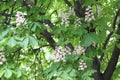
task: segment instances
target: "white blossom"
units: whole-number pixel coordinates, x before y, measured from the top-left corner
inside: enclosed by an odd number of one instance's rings
[[[75,47],[75,48],[72,53],[74,54],[78,54],[86,52],[84,51],[86,50],[82,47],[80,46],[79,46]]]
[[[0,65],[2,65],[6,60],[5,56],[1,51],[0,53]]]
[[[61,17],[62,21],[61,24],[66,24],[64,25],[69,26],[70,21],[69,20],[69,13],[67,13],[61,12]]]
[[[70,7],[68,12],[63,13],[65,12],[61,12],[61,20],[62,20],[61,24],[66,24],[64,25],[69,26],[70,23],[69,18],[71,15],[75,15],[75,12],[73,7]]]
[[[71,54],[72,51],[71,50],[67,45],[64,50],[65,53],[70,54]]]
[[[62,62],[66,61],[65,58],[67,54],[70,55],[74,55],[82,53],[84,53],[84,48],[80,46],[75,47],[73,51],[67,46],[63,49],[61,46],[56,46],[54,53],[50,59],[54,61],[55,62],[64,61]]]
[[[92,10],[91,6],[88,6],[85,11],[85,20],[86,22],[90,22],[91,20],[95,20],[94,14]]]
[[[18,11],[15,16],[16,16],[16,26],[19,26],[25,22],[26,18],[24,17],[28,14],[24,13],[23,13],[19,11]]]
[[[78,70],[83,70],[87,68],[87,64],[83,61],[85,60],[80,59],[79,64]]]
[[[62,48],[61,46],[56,46],[53,56],[53,58],[54,62],[65,61],[65,58],[66,54]]]
[[[82,23],[81,22],[80,18],[76,18],[75,22],[74,23],[76,27],[80,27]]]

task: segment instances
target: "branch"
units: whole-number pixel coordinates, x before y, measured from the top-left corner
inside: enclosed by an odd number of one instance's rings
[[[33,49],[32,47],[32,51],[36,51],[39,50],[44,47],[51,46],[49,45],[43,45],[38,48]],[[30,50],[29,49],[29,51],[30,51]]]
[[[95,71],[96,69],[96,72],[92,74],[92,77],[96,80],[103,80],[102,77],[102,75],[100,71],[100,62],[98,58],[96,57],[93,58],[93,63],[92,67]]]
[[[27,11],[30,11],[30,7],[28,6],[27,2],[23,0],[22,3],[22,5],[26,7]]]
[[[120,53],[120,49],[116,46],[118,45],[115,45],[114,49],[112,53],[112,55],[109,62],[107,67],[103,75],[103,79],[106,80],[110,80],[112,76],[118,61]],[[118,26],[118,30],[117,30],[116,34],[120,35],[120,23]],[[119,40],[115,43],[118,44],[116,43],[120,43],[120,39],[117,39]]]
[[[53,49],[55,49],[56,43],[49,32],[46,30],[45,30],[41,33],[47,41]]]
[[[106,39],[102,49],[104,49],[105,50],[108,43],[111,37],[114,32],[116,24],[117,19],[120,14],[120,8],[116,13],[113,23],[113,31],[109,33]],[[100,59],[101,60],[102,60],[104,56],[104,52]]]
[[[34,4],[36,5],[37,4],[37,0],[34,0]]]
[[[75,8],[75,12],[76,16],[80,17],[84,17],[85,16],[84,12],[85,14],[85,6],[84,8],[82,7],[83,3],[83,0],[79,1],[74,1]]]
[[[68,0],[64,0],[65,3],[70,7],[72,7],[72,5]]]
[[[44,23],[47,24],[52,28],[54,27],[54,24],[49,20],[44,20]]]

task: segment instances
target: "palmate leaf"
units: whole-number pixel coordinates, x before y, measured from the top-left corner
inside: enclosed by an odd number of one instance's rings
[[[73,35],[76,36],[81,36],[86,33],[88,32],[83,28],[81,26],[80,28],[72,32]]]
[[[71,77],[76,77],[78,75],[76,73],[78,72],[74,69],[72,69],[70,73],[69,73]]]
[[[6,71],[2,68],[0,71],[0,79],[2,77],[5,72]]]
[[[34,48],[38,48],[39,46],[38,45],[38,41],[33,37],[29,36],[29,41],[30,45]]]
[[[85,6],[87,6],[95,3],[95,0],[89,0],[91,1],[85,0],[84,3]]]
[[[12,71],[10,69],[6,69],[4,76],[4,77],[9,78],[12,76]]]
[[[23,49],[27,49],[28,44],[29,42],[29,38],[27,37],[25,37],[21,43],[22,44],[20,44]]]
[[[0,46],[6,45],[6,44],[8,40],[8,38],[4,38],[4,39],[0,41]]]
[[[18,69],[16,75],[17,73],[17,78],[21,77],[22,76],[22,72]]]
[[[97,71],[94,70],[88,70],[81,76],[81,80],[95,80],[91,77],[90,76],[95,72]]]
[[[13,47],[17,44],[16,40],[12,37],[8,40],[7,44],[8,46]]]
[[[99,36],[94,33],[90,33],[86,35],[85,35],[81,41],[81,45],[84,46],[89,46],[93,43],[100,43],[101,41]]]
[[[63,80],[72,80],[72,78],[67,72],[63,72],[61,76]]]

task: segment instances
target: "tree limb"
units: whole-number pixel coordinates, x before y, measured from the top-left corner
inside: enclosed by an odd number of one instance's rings
[[[110,80],[112,76],[118,61],[120,53],[120,49],[116,46],[118,45],[115,45],[114,49],[112,53],[112,55],[109,62],[107,67],[103,75],[103,79],[106,80]],[[119,23],[118,29],[116,33],[116,34],[120,35],[120,25]],[[116,43],[120,43],[120,39],[117,39],[119,40],[115,43],[118,44]]]
[[[120,14],[120,8],[116,13],[113,23],[113,31],[109,33],[106,39],[102,49],[104,49],[105,50],[109,41],[111,37],[114,32],[116,24],[117,19]],[[104,56],[104,52],[100,59],[101,60],[102,60]]]
[[[56,44],[50,33],[46,30],[45,30],[41,33],[47,41],[54,50],[56,45]]]
[[[65,3],[70,7],[72,7],[72,5],[68,0],[64,0]]]

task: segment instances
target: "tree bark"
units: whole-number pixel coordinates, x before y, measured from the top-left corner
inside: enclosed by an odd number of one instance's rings
[[[115,45],[114,49],[112,53],[112,55],[109,62],[107,67],[103,75],[103,80],[111,80],[111,78],[114,72],[119,58],[120,52],[120,48],[116,47],[118,46],[116,45]],[[116,34],[120,35],[120,23],[118,26],[118,30],[117,30]],[[119,38],[116,42],[116,44],[117,44],[120,43],[120,39]]]

